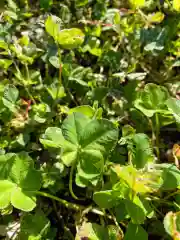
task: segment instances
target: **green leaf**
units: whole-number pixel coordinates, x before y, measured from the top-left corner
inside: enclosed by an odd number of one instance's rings
[[[104,159],[114,147],[117,141],[118,137],[118,131],[116,127],[110,121],[103,119],[99,120],[90,118],[86,116],[79,112],[73,112],[65,119],[61,127],[62,133],[58,129],[57,133],[57,137],[53,134],[54,128],[47,129],[45,134],[45,138],[39,140],[46,146],[59,148],[62,147],[62,153],[61,158],[63,162],[66,166],[72,166],[73,164],[77,164],[77,168],[76,183],[78,182],[82,186],[80,179],[84,182],[90,181],[92,184],[96,184],[101,175],[103,171],[104,165]],[[66,141],[62,141],[62,134],[65,140]]]
[[[143,7],[145,4],[145,0],[130,0],[130,4],[131,3],[133,7],[138,8],[139,7]]]
[[[148,16],[148,22],[153,23],[161,23],[164,19],[165,15],[161,12],[156,12],[156,13],[149,15]]]
[[[78,182],[78,185],[81,184],[81,183],[77,181],[77,178],[79,181],[79,178],[83,180],[83,179],[91,181],[92,185],[96,185],[97,183],[97,181],[94,182],[94,180],[99,178],[101,172],[102,174],[104,165],[104,160],[103,156],[100,151],[92,150],[88,150],[86,151],[82,151],[81,155],[80,153],[80,158],[77,167],[77,172],[78,172],[76,176],[76,183]]]
[[[1,40],[0,41],[0,48],[3,48],[4,50],[8,50],[8,45],[5,41]]]
[[[100,240],[107,239],[109,240],[108,235],[108,229],[95,223],[83,223],[83,224],[80,228],[76,235],[76,236],[75,240],[80,240],[84,238],[88,238],[88,240]]]
[[[23,190],[19,188],[15,188],[11,194],[11,204],[16,208],[26,212],[32,211],[36,206],[36,198],[33,193],[28,192],[24,192]]]
[[[136,225],[132,223],[130,223],[129,222],[128,227],[125,234],[124,240],[148,240],[148,235],[146,231],[139,225]]]
[[[83,52],[87,52],[87,51],[91,53],[93,55],[97,56],[101,56],[102,52],[102,50],[100,46],[100,42],[101,43],[99,39],[95,37],[91,37],[90,39],[90,36],[86,42],[86,44],[83,48],[82,46],[82,50]]]
[[[132,161],[136,168],[144,168],[147,164],[151,162],[151,164],[154,160],[153,152],[152,147],[150,144],[150,140],[146,134],[140,133],[139,134],[135,134],[132,140],[133,146],[133,148],[129,147],[129,151],[131,155],[132,153]]]
[[[93,196],[93,199],[97,205],[98,205],[102,208],[107,208],[105,209],[111,208],[116,205],[117,205],[116,196],[113,196],[112,191],[113,190],[107,190],[105,191],[95,192]]]
[[[8,154],[0,155],[0,179],[7,179],[9,175],[9,173],[12,167],[12,165],[14,161],[16,155],[13,153],[6,153]]]
[[[152,117],[155,113],[159,112],[160,113],[165,113],[167,112],[165,103],[169,96],[167,89],[161,86],[157,85],[153,83],[147,83],[143,91],[140,92],[138,97],[135,101],[134,103],[135,107],[141,111],[142,113],[148,117]]]
[[[12,10],[16,11],[17,10],[17,6],[15,2],[16,1],[10,0],[6,1],[8,2],[8,7]]]
[[[135,195],[133,199],[133,201],[131,201],[127,199],[123,200],[125,201],[125,204],[127,212],[129,215],[131,219],[132,223],[137,224],[143,224],[146,218],[146,213],[147,213],[142,202],[139,197]]]
[[[5,107],[9,108],[10,111],[14,112],[18,109],[16,109],[16,104],[15,104],[19,96],[19,92],[17,88],[13,85],[7,85],[4,90],[4,95],[2,99],[4,106],[7,106]]]
[[[13,103],[15,103],[17,101],[19,94],[19,92],[15,86],[11,85],[7,85],[4,90],[4,98],[9,101]]]
[[[40,142],[46,147],[59,148],[63,146],[65,140],[62,134],[62,132],[60,128],[54,127],[51,127],[47,128],[43,137],[43,138],[40,139]]]
[[[17,16],[16,12],[8,10],[6,11],[4,11],[4,15],[9,17],[10,18],[14,20],[17,20],[18,18],[18,14]]]
[[[125,202],[122,200],[120,200],[118,204],[112,209],[114,210],[117,221],[120,222],[124,220],[129,218],[129,216],[125,207]]]
[[[58,17],[54,16],[48,16],[48,17],[45,22],[45,28],[47,32],[48,34],[49,32],[49,35],[53,37],[56,42],[57,42],[58,38],[58,36],[60,29],[60,25],[61,21]]]
[[[77,67],[71,71],[68,77],[68,81],[74,81],[83,86],[88,87],[88,83],[85,80],[87,77],[90,72],[91,74],[91,69],[89,68],[85,68],[81,66],[79,66]]]
[[[108,229],[109,240],[121,240],[122,238],[122,234],[119,229],[119,226],[110,225],[109,224]]]
[[[178,99],[173,98],[169,98],[166,102],[166,104],[169,110],[173,115],[177,122],[178,123],[180,124],[180,100]]]
[[[24,240],[37,239],[44,239],[50,229],[50,222],[42,211],[39,210],[34,213],[36,214],[27,214],[22,218],[20,231],[19,236],[18,236],[20,240]]]
[[[85,129],[85,127],[90,121],[90,119],[84,115],[80,113],[74,113],[70,115],[69,115],[64,121],[62,125],[62,129],[63,135],[64,136],[66,140],[75,145],[78,147],[80,143],[80,139],[84,129]]]
[[[65,90],[63,86],[62,85],[59,89],[57,86],[58,85],[53,82],[51,85],[46,87],[46,88],[48,92],[51,96],[53,100],[56,100],[58,98],[60,99],[66,96]]]
[[[60,31],[58,35],[58,39],[57,39],[59,44],[64,48],[67,49],[71,49],[79,47],[83,42],[84,40],[84,34],[80,29],[76,28],[73,28],[69,29],[65,29]]]
[[[165,190],[169,190],[178,188],[180,185],[180,171],[175,165],[171,164],[161,164],[157,167],[160,168],[162,170],[162,174],[163,182],[162,189]]]
[[[15,155],[9,156],[6,159],[6,169],[7,169],[4,173],[4,177],[8,179],[0,180],[0,184],[1,188],[0,197],[1,201],[0,202],[1,207],[3,208],[7,207],[10,203],[15,207],[23,211],[29,211],[33,210],[36,205],[36,201],[35,192],[40,189],[41,185],[41,177],[39,172],[35,170],[33,164],[33,160],[29,157],[27,153],[23,152]],[[4,166],[5,160],[1,159],[0,164],[0,170]],[[9,170],[9,172],[6,171]]]
[[[11,199],[11,193],[12,189],[16,186],[13,183],[7,180],[0,180],[0,209],[4,209],[8,207],[10,203]]]
[[[161,171],[156,171],[154,170],[152,174],[152,171],[137,170],[137,169],[130,165],[128,166],[117,167],[114,169],[120,179],[127,183],[131,191],[133,190],[136,193],[146,193],[156,191],[160,188],[163,183],[162,180],[161,175]],[[120,187],[122,188],[121,184]],[[121,189],[117,190],[120,191],[120,190]],[[116,185],[113,187],[114,188]]]
[[[64,164],[68,167],[73,165],[76,161],[78,157],[78,148],[75,144],[71,144],[73,143],[66,141],[68,142],[64,142],[66,143],[64,144],[61,158]]]
[[[99,119],[101,120],[93,120],[88,123],[84,129],[84,130],[81,136],[80,143],[82,147],[85,151],[88,150],[94,150],[92,149],[98,150],[103,154],[112,150],[115,145],[118,138],[118,133],[117,129],[113,123],[108,120],[104,119]]]
[[[177,11],[179,12],[180,10],[180,1],[178,0],[173,0],[173,8]]]
[[[76,7],[82,7],[86,5],[87,3],[88,5],[88,0],[75,0]]]
[[[57,56],[52,56],[49,58],[49,62],[56,68],[59,69],[60,68],[60,64],[59,59]]]
[[[46,9],[47,9],[53,4],[53,0],[40,0],[40,7]]]
[[[175,213],[171,212],[168,212],[165,217],[164,220],[164,227],[167,233],[175,240],[179,240],[180,234],[180,214],[179,212]]]
[[[26,152],[22,152],[20,153],[15,155],[15,157],[13,161],[13,164],[11,165],[11,169],[9,173],[9,177],[11,180],[13,182],[19,185],[24,181],[30,169],[33,168],[33,162],[31,158],[30,158]]]
[[[69,114],[71,114],[77,112],[82,113],[82,114],[91,118],[94,116],[95,112],[95,110],[91,107],[88,105],[81,105],[83,106],[74,107],[76,108],[71,108],[68,113]]]
[[[12,60],[4,59],[0,59],[0,67],[5,69],[6,71],[10,66],[11,64],[12,66],[13,61]]]

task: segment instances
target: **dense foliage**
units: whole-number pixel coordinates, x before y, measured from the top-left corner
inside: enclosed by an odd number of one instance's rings
[[[115,240],[180,239],[180,172],[179,168],[180,148],[180,0],[64,0],[60,1],[50,0],[0,0],[0,207],[0,235],[2,239],[37,240],[73,239],[78,240]]]

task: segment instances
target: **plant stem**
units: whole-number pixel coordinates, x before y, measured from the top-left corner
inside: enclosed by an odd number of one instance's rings
[[[156,123],[156,148],[157,158],[160,159],[160,155],[159,144],[159,135],[160,131],[159,118],[158,113],[155,113],[155,117],[156,121],[155,119]]]
[[[77,204],[71,203],[65,200],[50,194],[45,192],[37,191],[33,193],[35,193],[35,194],[45,197],[52,199],[57,201],[63,205],[67,208],[74,209],[72,210],[79,211],[84,209],[84,207]]]
[[[61,55],[61,51],[59,46],[57,43],[58,48],[58,52],[59,62],[59,81],[57,90],[56,99],[57,101],[59,94],[62,84],[62,64]]]
[[[124,234],[120,226],[119,227],[119,223],[118,223],[116,218],[113,212],[109,210],[110,213],[116,226],[117,226],[117,228],[123,240],[124,237]]]
[[[25,89],[27,92],[30,98],[35,105],[36,103],[36,102],[34,98],[30,92],[28,88],[24,82],[23,80],[23,82]],[[27,64],[25,64],[25,66],[27,77],[26,75],[28,82],[30,79],[29,69]]]
[[[180,194],[180,189],[177,190],[177,191],[170,194],[163,199],[166,200],[167,200],[172,197],[178,194]]]
[[[21,83],[22,83],[27,93],[34,104],[36,104],[36,102],[34,98],[31,94],[23,79],[23,76],[19,68],[14,60],[12,61],[14,61],[14,65],[16,69],[16,70],[19,74],[21,79]],[[27,65],[25,65],[25,67],[28,80],[29,78],[29,70]]]
[[[72,166],[70,171],[69,186],[69,190],[71,194],[71,195],[74,199],[79,200],[79,198],[74,194],[73,189],[73,185],[72,187],[73,183],[73,175],[76,165],[76,161],[75,161]]]

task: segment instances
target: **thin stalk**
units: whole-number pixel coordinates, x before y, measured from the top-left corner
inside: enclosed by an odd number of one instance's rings
[[[117,227],[120,234],[123,240],[124,237],[124,234],[120,226],[119,227],[119,223],[118,223],[116,218],[113,212],[109,210],[109,211],[112,216],[114,222],[116,226]]]
[[[71,99],[75,104],[77,107],[79,105],[72,94],[71,93],[67,87],[66,89]]]
[[[34,104],[36,104],[36,102],[34,98],[31,94],[29,90],[24,82],[22,74],[19,68],[15,62],[14,60],[13,62],[15,67],[17,72],[18,72],[21,78],[21,82],[23,85],[27,93]],[[29,70],[27,66],[25,64],[26,74],[27,72],[27,77],[29,80],[28,76],[29,78]]]
[[[159,146],[160,148],[159,143],[159,139],[160,129],[159,118],[158,113],[155,114],[156,128],[156,148],[157,158],[160,159],[160,153]]]
[[[172,197],[176,195],[180,194],[180,189],[170,194],[163,199],[166,200],[167,200]]]
[[[37,191],[33,193],[35,193],[35,194],[45,197],[52,199],[56,201],[57,201],[63,205],[67,208],[72,209],[76,211],[80,211],[84,209],[84,207],[77,204],[71,203],[65,200],[50,194],[45,192]]]
[[[56,99],[57,100],[59,95],[60,89],[62,85],[62,64],[61,55],[61,51],[57,43],[58,48],[58,52],[59,64],[59,81],[57,90]]]
[[[156,137],[155,129],[154,128],[153,123],[151,119],[147,118],[149,122],[150,128],[151,126],[152,136],[152,141],[153,147],[155,147]]]
[[[24,87],[28,94],[33,103],[36,104],[36,102],[34,98],[30,92],[28,88],[24,82],[23,80],[23,83]],[[29,69],[27,64],[25,64],[26,74],[26,76],[29,82],[30,78]]]
[[[66,208],[71,209],[77,211],[81,211],[85,214],[89,212],[91,212],[98,215],[106,217],[110,219],[112,219],[112,216],[107,214],[106,214],[100,210],[92,207],[92,206],[87,207],[85,206],[80,205],[73,203],[71,203],[65,200],[50,194],[45,192],[37,191],[33,191],[34,194],[48,198],[56,201],[65,206]]]
[[[70,171],[69,186],[69,190],[71,194],[71,195],[74,199],[79,200],[79,198],[74,194],[73,189],[73,175],[76,165],[76,161],[75,161],[72,166]]]
[[[29,9],[29,5],[28,0],[23,1],[25,2],[25,7],[28,12]]]
[[[69,239],[74,240],[74,236],[73,235],[68,227],[64,226],[64,230],[68,236],[69,238],[67,239],[71,238]]]
[[[151,201],[152,208],[154,208],[157,213],[163,218],[164,218],[164,216],[152,202]]]
[[[174,203],[172,203],[168,201],[163,199],[159,199],[157,204],[156,208],[162,203],[169,206],[173,206],[174,208]],[[153,200],[153,199],[150,201],[156,201],[158,200]]]

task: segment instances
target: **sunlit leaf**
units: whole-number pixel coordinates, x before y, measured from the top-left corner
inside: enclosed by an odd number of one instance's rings
[[[11,64],[12,66],[13,61],[12,60],[4,59],[0,59],[0,67],[5,69],[6,71],[8,69]],[[4,45],[4,47],[5,47],[5,46]]]
[[[143,91],[140,92],[137,98],[134,103],[135,107],[141,111],[142,113],[148,117],[152,117],[156,112],[162,113],[166,113],[167,112],[165,103],[169,96],[168,92],[166,88],[160,86],[153,83],[147,83]]]
[[[70,28],[72,29],[67,29],[61,30],[58,34],[58,39],[57,39],[59,44],[64,48],[67,49],[72,49],[78,47],[83,43],[84,39],[84,34],[80,29],[76,28]]]
[[[165,15],[161,12],[156,12],[156,13],[149,15],[148,16],[148,22],[153,23],[161,23],[164,19]]]
[[[6,179],[4,179],[0,180],[0,207],[3,209],[7,207],[11,203],[14,207],[23,211],[31,211],[35,208],[36,204],[36,199],[35,195],[33,191],[38,191],[41,185],[41,177],[39,172],[35,170],[33,164],[33,160],[29,157],[27,153],[23,152],[20,153],[13,156],[13,159],[9,158],[6,159],[9,171],[6,175]],[[2,165],[3,163],[1,160],[0,164]]]
[[[54,41],[57,41],[59,32],[60,30],[60,25],[61,21],[58,17],[54,16],[48,16],[48,17],[45,22],[45,28],[48,33],[56,40]]]
[[[145,4],[145,0],[130,0],[130,4],[131,3],[133,7],[138,8],[139,7],[143,7]]]
[[[169,98],[166,102],[167,106],[169,110],[173,115],[177,122],[178,123],[180,123],[180,100],[178,99],[173,98]]]
[[[178,0],[173,0],[173,7],[176,11],[180,11],[180,1]]]
[[[172,237],[173,237],[174,240],[179,240],[180,238],[180,213],[178,212],[176,213],[170,212],[168,213],[167,213],[164,219],[164,226],[167,233]]]
[[[87,3],[88,5],[89,0],[75,0],[76,6],[77,7],[82,7],[86,5]]]
[[[93,223],[82,223],[84,224],[80,227],[75,239],[76,240],[83,240],[81,239],[86,238],[90,240],[102,240],[107,238],[108,234],[108,230],[102,226],[95,223],[91,224]]]

